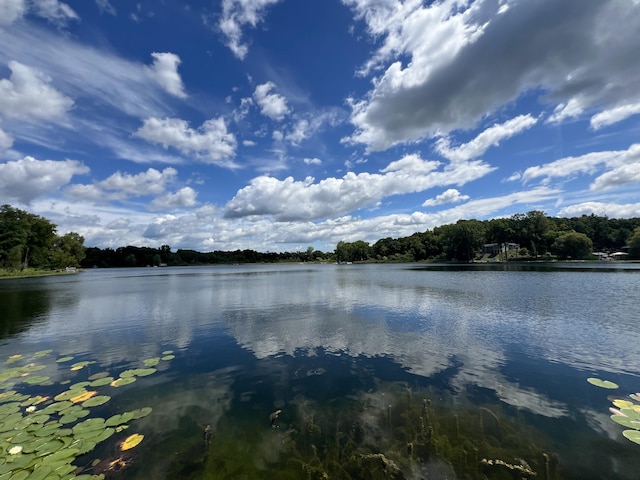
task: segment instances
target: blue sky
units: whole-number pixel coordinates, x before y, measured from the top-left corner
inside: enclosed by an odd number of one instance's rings
[[[251,248],[260,251],[333,250],[337,242],[405,236],[463,219],[488,219],[540,209],[553,216],[607,215],[611,218],[640,217],[640,2],[636,0],[444,0],[437,2],[386,0],[228,0],[218,1],[0,0],[0,201],[43,216],[57,224],[59,233],[75,231],[83,235],[87,246],[163,245],[207,251]]]

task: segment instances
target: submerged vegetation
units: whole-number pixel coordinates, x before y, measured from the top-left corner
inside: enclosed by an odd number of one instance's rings
[[[76,478],[81,479],[100,479],[125,467],[132,457],[116,454],[116,458],[102,461],[90,455],[98,445],[118,436],[129,428],[129,423],[151,414],[151,407],[144,407],[121,413],[112,413],[111,409],[102,407],[110,402],[109,390],[134,382],[139,377],[155,373],[155,368],[123,370],[116,379],[107,372],[100,372],[86,376],[84,380],[70,384],[81,376],[80,371],[88,371],[95,361],[81,361],[68,365],[74,358],[70,355],[63,356],[52,362],[45,363],[53,354],[53,350],[44,350],[27,357],[17,353],[8,358],[0,375],[0,471],[1,479],[31,479],[64,480]],[[143,434],[135,433],[115,443],[115,450],[125,452],[137,446],[144,438]],[[66,378],[56,383],[48,376],[37,373],[54,367],[58,376],[61,371]],[[165,358],[173,352],[167,351]]]

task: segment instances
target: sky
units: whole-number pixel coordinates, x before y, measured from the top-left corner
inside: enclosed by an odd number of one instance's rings
[[[569,217],[594,214],[611,218],[640,217],[640,0],[193,0],[69,0],[0,0],[0,202],[43,216],[58,226],[58,233],[80,232],[87,247],[162,246],[203,251],[247,249],[275,252],[315,249],[332,252],[338,242],[403,237],[464,219],[486,220],[540,209],[550,216]]]

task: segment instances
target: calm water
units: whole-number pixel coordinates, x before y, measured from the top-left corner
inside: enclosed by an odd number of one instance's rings
[[[101,387],[112,399],[92,415],[108,415],[148,405],[154,412],[103,442],[74,465],[89,465],[94,458],[112,460],[118,456],[117,442],[134,431],[146,436],[126,459],[129,465],[116,473],[118,478],[323,478],[466,478],[515,478],[507,467],[482,465],[482,458],[529,466],[539,478],[637,479],[640,471],[640,447],[622,437],[623,427],[609,420],[612,396],[624,397],[640,390],[640,265],[567,264],[563,267],[529,267],[518,270],[414,265],[335,265],[253,266],[90,270],[72,276],[0,281],[0,362],[20,353],[25,361],[43,363],[53,385],[12,387],[34,395],[40,387],[53,395],[65,389],[58,382],[79,382],[103,370],[115,376],[171,349],[175,359],[159,361],[156,372],[125,387]],[[93,363],[75,372],[56,360],[65,355]],[[621,386],[616,390],[601,389],[586,382],[590,376],[610,380]],[[29,357],[48,348],[54,352],[39,359]]]

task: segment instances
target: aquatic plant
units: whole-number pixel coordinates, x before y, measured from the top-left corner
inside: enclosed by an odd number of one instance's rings
[[[633,393],[628,396],[629,400],[621,398],[615,398],[611,399],[613,406],[609,409],[612,414],[610,418],[616,423],[628,429],[622,432],[623,436],[632,442],[640,445],[640,393]],[[603,386],[598,382],[593,382],[594,379],[590,378],[586,380],[592,384],[598,386]],[[618,388],[616,384],[612,382],[607,382],[607,385],[611,384]],[[615,388],[607,386],[603,388]]]
[[[73,465],[74,461],[94,450],[97,445],[126,429],[131,421],[145,417],[152,412],[151,406],[113,415],[107,419],[95,415],[92,410],[109,402],[112,396],[100,394],[99,387],[116,387],[131,383],[139,376],[146,376],[156,372],[154,368],[135,369],[123,372],[116,381],[107,371],[92,375],[85,381],[75,383],[61,392],[48,376],[33,374],[48,366],[37,362],[49,356],[53,350],[44,350],[34,353],[28,360],[21,354],[12,355],[5,362],[5,367],[0,373],[0,464],[0,478],[61,480],[76,479],[104,479],[104,473],[82,473],[83,467]],[[143,435],[133,434],[120,443],[122,450],[132,449],[141,442]],[[97,362],[93,361],[82,361],[74,364],[66,371],[77,372]],[[54,361],[60,365],[72,360],[74,356],[66,355]],[[129,456],[118,465],[125,466],[131,462],[133,457]],[[70,380],[62,380],[58,385],[71,384]],[[97,459],[87,472],[101,463]],[[44,390],[33,393],[34,387]]]

